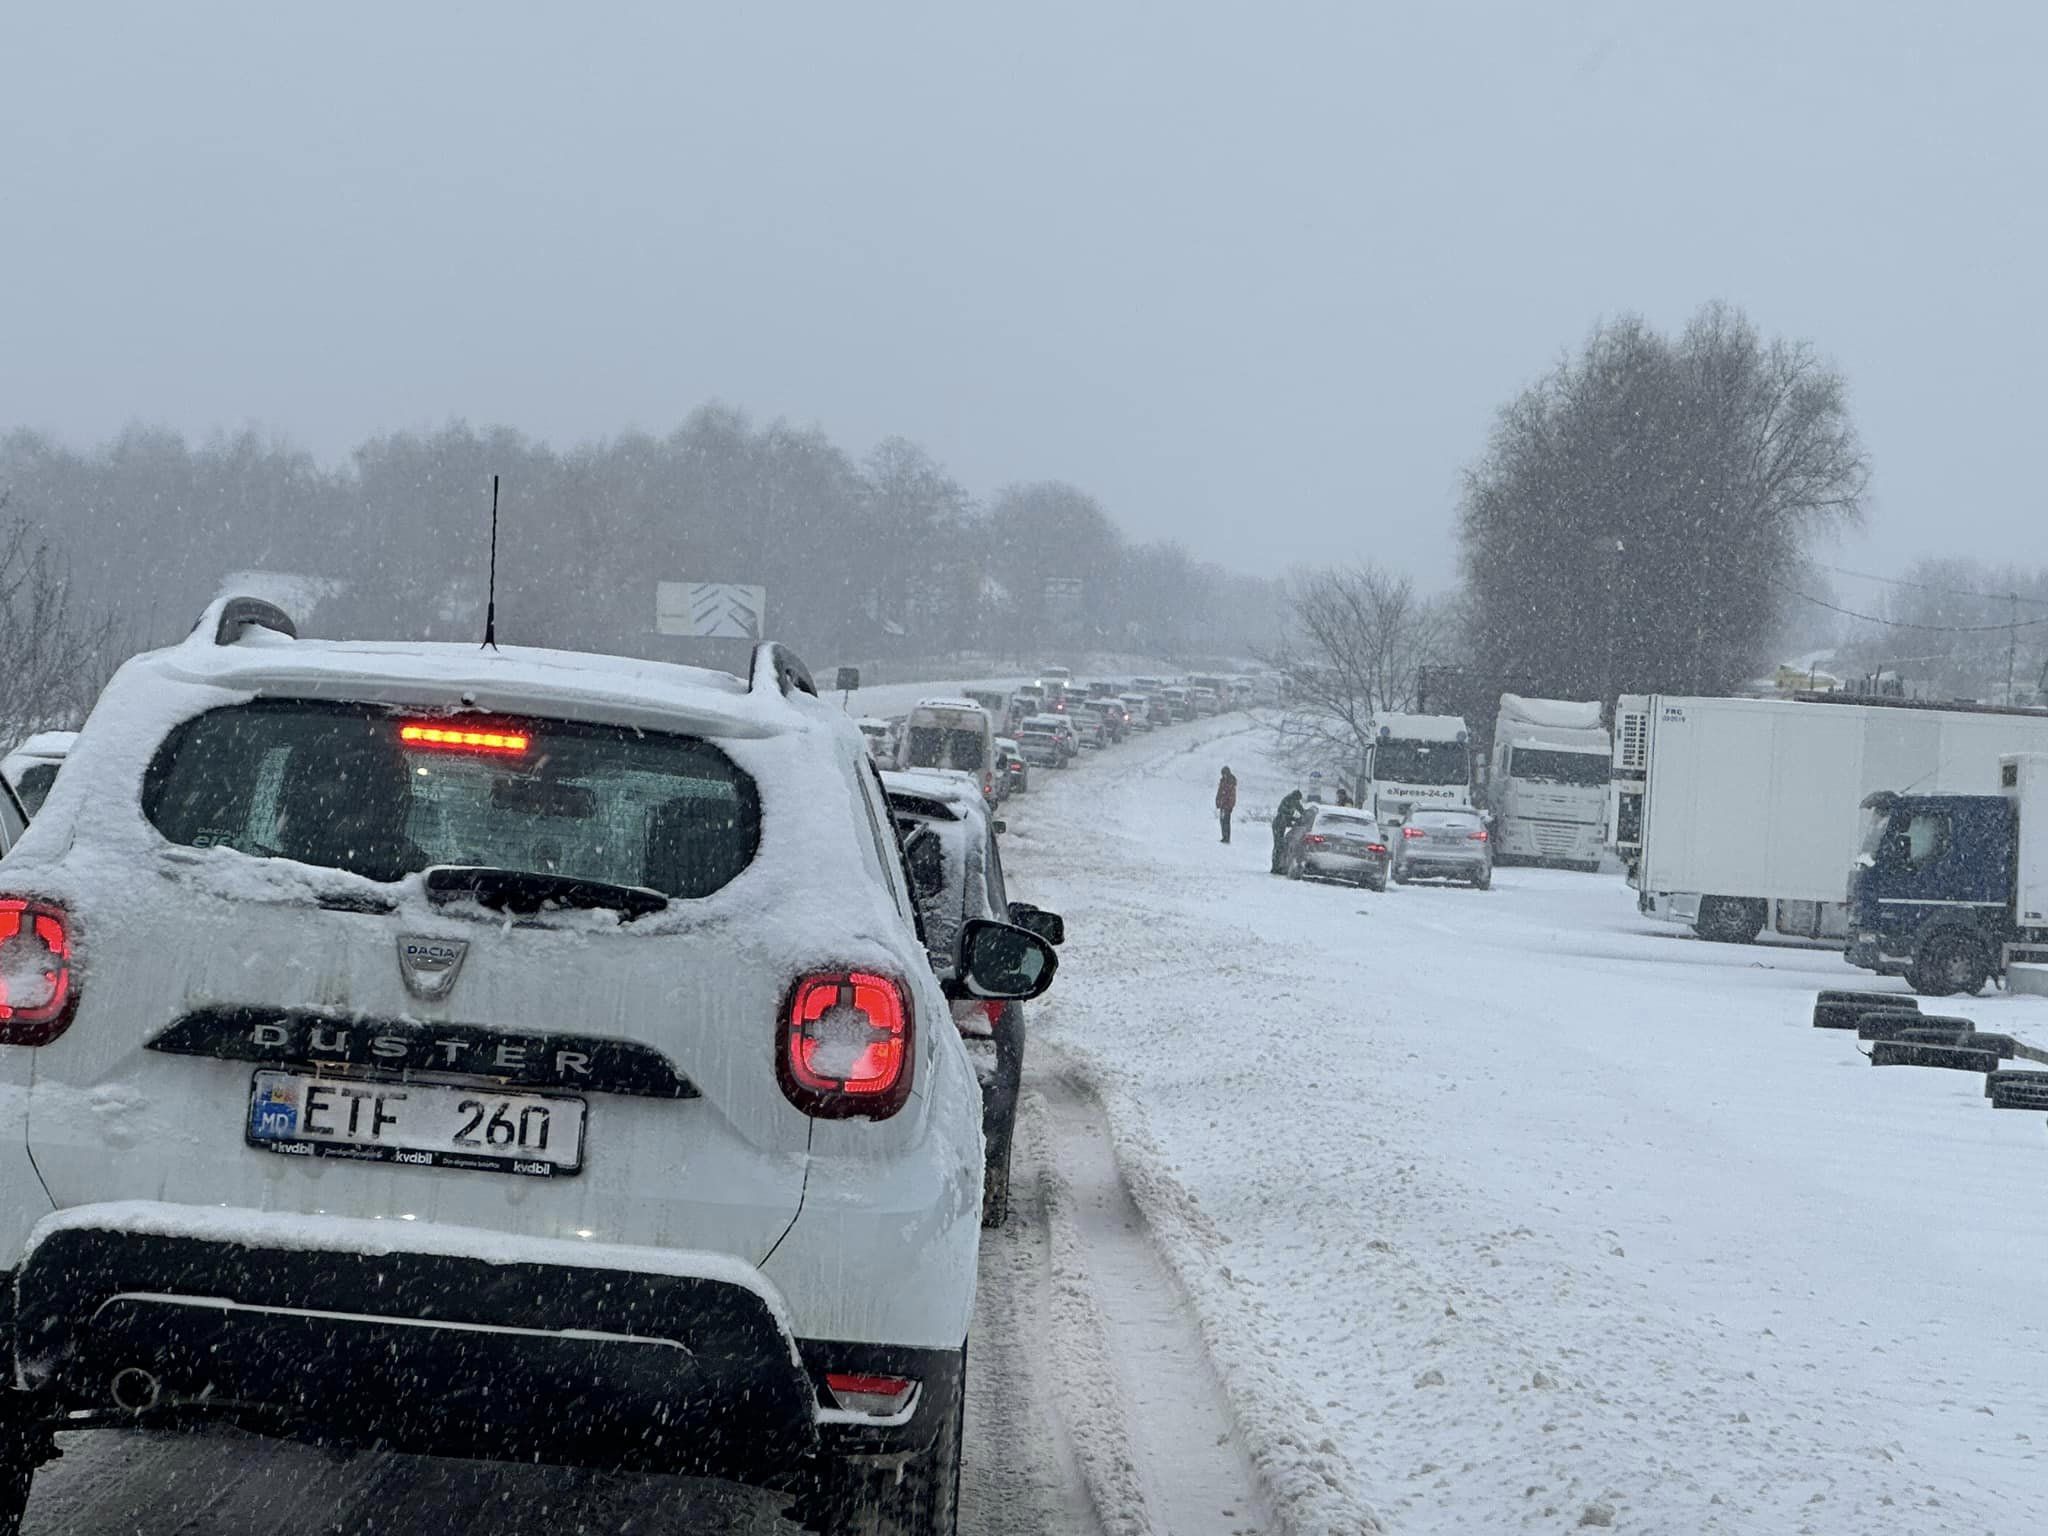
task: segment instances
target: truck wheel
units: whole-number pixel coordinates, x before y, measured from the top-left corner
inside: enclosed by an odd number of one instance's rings
[[[1714,942],[1745,944],[1755,942],[1763,930],[1767,915],[1767,904],[1759,899],[1718,896],[1703,896],[1695,929],[1699,937]]]
[[[1915,991],[1925,996],[1976,995],[1989,977],[1990,962],[1982,943],[1972,935],[1963,933],[1947,933],[1933,935],[1918,947],[1908,979]]]

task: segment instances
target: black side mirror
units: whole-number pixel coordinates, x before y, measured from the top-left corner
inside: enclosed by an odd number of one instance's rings
[[[960,961],[954,986],[965,997],[995,1000],[1027,1000],[1041,995],[1051,984],[1059,964],[1053,946],[1037,934],[1019,926],[975,918],[964,925],[960,945]]]
[[[1063,917],[1028,903],[1012,902],[1008,907],[1010,920],[1013,924],[1036,934],[1054,946],[1063,945],[1065,936]]]
[[[944,850],[941,838],[927,825],[918,825],[905,839],[903,849],[914,895],[922,900],[940,894],[944,886]]]
[[[1007,824],[1005,819],[999,818],[995,818],[992,823],[993,831],[997,834],[1004,834],[1007,830]]]

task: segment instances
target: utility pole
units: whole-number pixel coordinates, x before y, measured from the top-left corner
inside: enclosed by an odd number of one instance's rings
[[[2008,595],[2011,624],[2009,630],[2005,703],[2009,707],[2014,703],[2014,673],[2019,623],[2018,618],[2019,598],[2016,592]]]

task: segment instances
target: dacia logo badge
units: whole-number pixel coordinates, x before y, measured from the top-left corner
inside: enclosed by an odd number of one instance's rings
[[[452,989],[467,953],[468,941],[410,935],[397,939],[399,965],[404,983],[412,994],[424,1000],[445,998]]]

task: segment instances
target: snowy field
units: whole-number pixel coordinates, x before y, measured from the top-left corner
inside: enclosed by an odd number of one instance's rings
[[[1061,981],[1036,1013],[1035,1040],[1055,1047],[1103,1093],[1131,1187],[1197,1308],[1250,1449],[1300,1531],[1330,1528],[1367,1504],[1399,1532],[1547,1531],[2025,1533],[2048,1529],[2048,1378],[2034,1306],[2048,1262],[2048,1145],[2039,1116],[1991,1111],[1976,1076],[1868,1067],[1845,1035],[1808,1026],[1815,989],[1872,982],[1825,950],[1710,945],[1639,917],[1619,878],[1504,869],[1491,892],[1413,886],[1379,894],[1270,877],[1263,825],[1220,847],[1210,799],[1220,764],[1236,769],[1245,807],[1270,807],[1288,785],[1242,716],[1144,738],[1069,775],[1047,774],[1009,820],[1012,882],[1069,919]],[[1955,1011],[2048,1044],[2048,1002],[1985,996]]]

